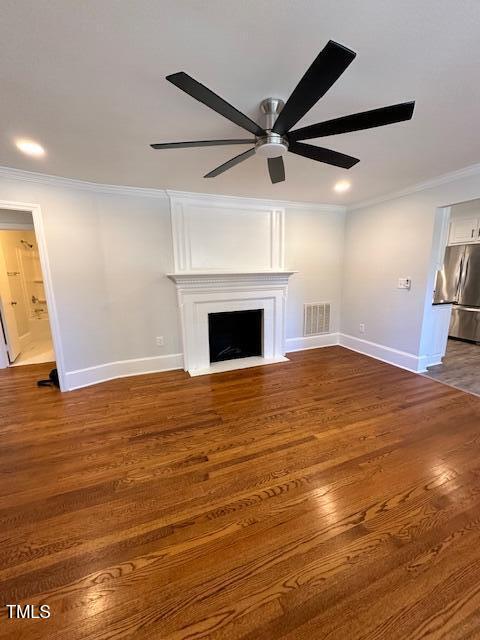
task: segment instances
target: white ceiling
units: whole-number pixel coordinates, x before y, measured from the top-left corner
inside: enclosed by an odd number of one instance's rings
[[[308,201],[346,203],[373,197],[480,161],[479,113],[480,101],[480,4],[479,0],[143,0],[2,0],[0,27],[0,165],[105,183]],[[256,119],[258,103],[266,96],[286,98],[329,38],[357,51],[357,58],[325,97],[308,113],[298,126],[415,98],[416,108],[413,121],[383,128],[322,139],[316,143],[359,157],[362,161],[348,172],[287,153],[287,182],[271,186],[263,159],[255,157],[214,179],[203,180],[202,175],[248,147],[228,147],[154,151],[147,146],[152,142],[248,136],[248,134],[164,80],[165,75],[184,70],[250,116]],[[48,155],[42,159],[24,157],[12,143],[16,137],[29,137],[44,145]],[[352,191],[339,195],[331,191],[334,181],[347,177],[352,181]]]

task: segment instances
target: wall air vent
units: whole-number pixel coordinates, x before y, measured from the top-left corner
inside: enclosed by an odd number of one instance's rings
[[[304,305],[304,336],[311,336],[330,332],[330,303],[313,303]]]

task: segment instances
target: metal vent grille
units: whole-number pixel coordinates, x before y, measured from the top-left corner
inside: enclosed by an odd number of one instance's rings
[[[312,304],[304,304],[304,336],[309,336],[330,332],[330,303],[316,303]]]

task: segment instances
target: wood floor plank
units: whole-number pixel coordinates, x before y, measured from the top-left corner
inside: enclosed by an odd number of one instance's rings
[[[66,394],[34,385],[48,370],[40,364],[0,371],[0,638],[34,640],[241,638],[251,640],[456,638],[480,638],[480,591],[477,586],[480,561],[480,398],[338,347],[293,353],[289,363],[193,378],[179,371],[122,379]],[[8,619],[5,603],[51,605],[52,615],[48,620]]]

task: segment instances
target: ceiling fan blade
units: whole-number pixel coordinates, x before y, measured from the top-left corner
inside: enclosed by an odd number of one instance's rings
[[[415,103],[411,101],[358,113],[307,126],[296,130],[289,133],[289,139],[293,141],[310,139],[334,135],[373,128],[391,124],[412,119]]]
[[[282,156],[272,158],[268,158],[268,168],[270,177],[272,184],[280,182],[285,181],[285,170],[283,158]]]
[[[212,178],[217,176],[231,168],[236,165],[246,160],[250,157],[255,154],[255,147],[245,152],[236,156],[231,159],[210,172],[203,177],[206,178]]]
[[[262,136],[265,132],[260,126],[209,89],[184,72],[179,72],[166,77],[167,80],[197,100],[201,102],[218,113],[244,129],[258,136]]]
[[[342,168],[349,169],[359,162],[359,159],[341,153],[336,151],[308,144],[297,142],[292,142],[289,146],[289,151],[307,158]]]
[[[196,141],[161,143],[157,143],[149,145],[154,149],[162,149],[185,148],[216,146],[246,144],[255,144],[256,140],[254,139],[228,139],[218,140]]]
[[[356,56],[355,52],[333,41],[329,41],[314,61],[291,94],[276,121],[273,127],[273,132],[282,135],[288,131],[302,118],[339,78]]]

